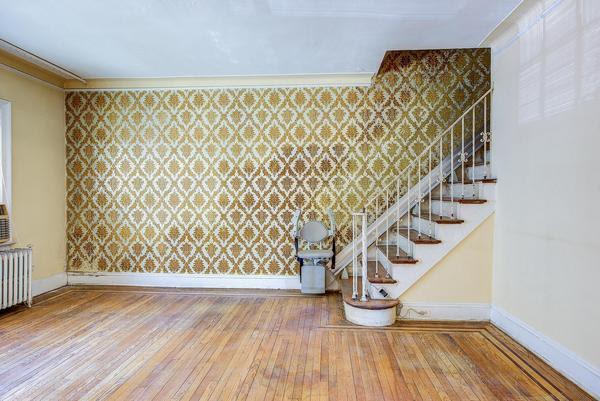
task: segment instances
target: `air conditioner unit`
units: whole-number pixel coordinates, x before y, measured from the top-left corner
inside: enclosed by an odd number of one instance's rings
[[[7,242],[10,238],[10,230],[8,210],[7,206],[4,204],[0,204],[0,244]]]

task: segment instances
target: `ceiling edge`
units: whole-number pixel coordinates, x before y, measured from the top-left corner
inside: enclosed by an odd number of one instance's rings
[[[85,83],[74,80],[66,80],[63,87],[68,90],[113,90],[136,89],[163,89],[186,88],[212,88],[281,87],[332,86],[369,86],[374,73],[354,73],[352,74],[313,74],[279,75],[237,76],[191,77],[140,78],[104,78],[86,79]]]

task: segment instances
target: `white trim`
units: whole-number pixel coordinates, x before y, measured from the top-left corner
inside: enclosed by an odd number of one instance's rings
[[[590,394],[595,398],[600,399],[600,369],[583,360],[577,355],[557,342],[551,339],[532,327],[498,307],[492,306],[490,315],[492,323],[505,332],[514,339],[539,357]]]
[[[523,0],[520,0],[518,4],[512,8],[510,12],[487,33],[483,39],[479,42],[478,47],[483,47],[484,44],[489,37],[502,25],[510,18],[521,5],[523,2]]]
[[[67,276],[66,272],[62,272],[51,276],[40,279],[34,279],[32,282],[32,295],[35,296],[48,292],[67,285]]]
[[[6,40],[0,38],[0,48],[12,55],[53,73],[65,78],[75,79],[83,83],[86,83],[83,79],[74,73],[37,55],[18,46]]]
[[[1,152],[0,177],[0,185],[4,187],[0,189],[1,193],[5,191],[5,202],[8,208],[9,219],[12,218],[12,132],[12,115],[11,102],[0,98],[0,121],[1,125],[0,130],[1,135],[0,139],[1,143],[0,148]],[[13,236],[13,225],[11,220],[9,226],[10,234],[10,238],[8,242],[12,242]]]
[[[433,303],[411,302],[401,302],[402,307],[398,309],[398,319],[417,320],[463,321],[489,321],[490,315],[490,305],[483,303]]]
[[[299,276],[257,275],[198,274],[158,273],[100,272],[96,273],[76,272],[68,272],[68,285],[114,285],[160,287],[203,288],[233,288],[276,289],[300,289]]]
[[[141,90],[166,90],[191,88],[196,89],[245,88],[300,87],[361,86],[369,86],[375,73],[341,73],[337,74],[313,74],[279,75],[235,76],[178,77],[144,78],[98,78],[88,79],[85,85],[78,81],[68,80],[64,84],[67,92],[80,91],[121,91],[126,90],[130,91]]]

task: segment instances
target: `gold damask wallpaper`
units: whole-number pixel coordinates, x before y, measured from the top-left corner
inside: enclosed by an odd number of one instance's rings
[[[332,206],[338,221],[340,246],[347,242],[349,213],[359,208],[368,196],[407,164],[407,155],[415,154],[490,87],[490,55],[488,49],[459,50],[387,52],[371,87],[320,87],[286,88],[82,91],[69,92],[66,97],[67,139],[67,221],[68,263],[69,271],[106,271],[296,275],[290,220],[293,210],[303,208],[305,216],[324,218],[325,209]]]

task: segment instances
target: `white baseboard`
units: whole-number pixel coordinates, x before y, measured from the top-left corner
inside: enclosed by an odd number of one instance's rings
[[[42,294],[67,285],[67,272],[62,272],[45,278],[39,279],[33,279],[31,286],[32,286],[32,295],[35,296]]]
[[[490,314],[491,322],[510,336],[522,345],[531,351],[569,379],[596,398],[600,400],[600,369],[583,360],[577,355],[557,342],[551,339],[517,318],[511,315],[502,309],[494,306],[491,310]]]
[[[206,274],[182,274],[160,273],[138,273],[116,272],[90,273],[68,272],[68,285],[111,285],[134,286],[191,288],[243,288],[266,289],[300,289],[300,282],[298,276],[256,275],[228,275]]]
[[[488,321],[490,317],[490,305],[479,303],[432,303],[410,302],[402,302],[402,308],[398,309],[399,319],[422,320],[460,321]]]

